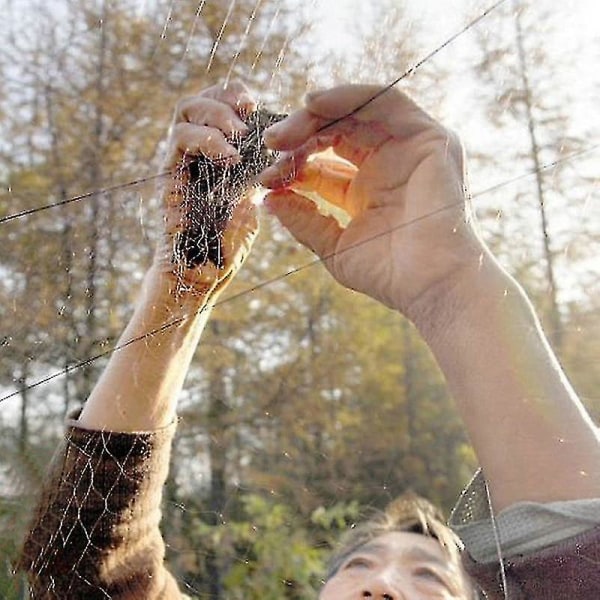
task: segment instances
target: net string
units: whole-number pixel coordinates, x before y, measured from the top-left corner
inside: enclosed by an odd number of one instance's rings
[[[224,33],[234,8],[236,4],[237,0],[231,0],[226,14],[224,20],[213,44],[210,54],[206,69],[207,74],[209,72],[212,66],[217,51],[218,45],[220,42]]]
[[[357,113],[406,78],[411,75],[445,48],[477,24],[507,0],[499,0],[447,39],[440,45],[430,52],[399,76],[352,110],[341,116],[324,124],[317,132],[318,133]],[[49,209],[92,198],[96,196],[114,192],[132,187],[147,182],[172,175],[172,170],[156,174],[89,192],[66,199],[17,212],[0,218],[0,225]],[[209,58],[209,66],[214,57]],[[222,27],[223,31],[226,25],[226,20]]]
[[[342,250],[328,254],[323,257],[316,258],[295,268],[263,281],[215,303],[215,308],[246,296],[324,262],[336,256],[369,243],[375,240],[459,206],[464,203],[460,201],[447,204],[421,216],[385,230],[349,246]],[[190,318],[194,318],[207,308],[204,307],[191,316],[178,318],[152,330],[107,350],[51,374],[0,398],[0,403],[22,393],[38,387],[59,377],[75,371],[111,354],[127,347],[136,342],[142,341],[180,324]],[[480,191],[471,195],[470,199],[473,200],[525,178],[550,169],[584,155],[592,153],[600,148],[600,144],[596,144],[583,150],[575,152],[564,157],[543,165],[540,169],[533,169]]]
[[[469,22],[462,28],[443,42],[442,44],[430,52],[399,76],[349,112],[329,122],[321,127],[316,133],[320,132],[354,115],[394,87],[403,80],[412,75],[421,67],[461,36],[472,28],[507,1],[508,0],[500,0],[492,5],[482,13]]]
[[[336,255],[366,244],[376,239],[462,204],[462,202],[454,202],[418,218],[391,228],[340,251],[316,259],[217,302],[215,306],[231,302],[329,259]],[[348,113],[323,125],[318,133],[355,114],[409,76],[446,47],[507,0],[500,0],[493,5],[402,74]],[[134,343],[159,334],[172,327],[203,312],[207,308],[203,308],[193,315],[177,319],[151,331],[50,375],[0,399],[1,402],[28,390],[35,388],[56,378],[86,366],[99,359],[105,357]],[[92,198],[96,196],[136,186],[140,184],[172,175],[172,170],[149,176],[140,178],[42,206],[24,210],[17,213],[0,218],[0,225],[21,218],[52,208]],[[596,144],[544,165],[541,168],[526,172],[492,186],[473,195],[472,199],[497,190],[519,180],[597,150],[600,144]],[[506,579],[499,540],[496,539],[497,548],[501,571],[503,591],[506,595]],[[209,71],[216,50],[216,42],[207,67]],[[492,511],[492,524],[497,535],[495,516]],[[236,0],[232,0],[228,12],[228,16],[235,4]],[[219,36],[223,33],[227,20],[227,16]]]
[[[69,198],[24,210],[0,218],[0,225],[50,209],[63,206],[106,194],[127,189],[136,186],[171,175],[172,171],[168,170],[160,173],[107,187],[75,196]]]
[[[278,0],[275,10],[267,28],[265,35],[262,42],[257,50],[254,58],[250,68],[251,71],[255,71],[256,67],[260,60],[269,41],[274,29],[275,24],[279,16],[281,9],[281,0]],[[314,0],[313,1],[314,6]]]
[[[184,51],[180,60],[180,63],[185,59],[189,52],[194,34],[198,24],[202,11],[204,8],[206,0],[201,0],[199,3],[195,12],[193,21],[190,30]]]
[[[230,65],[224,81],[224,87],[228,86],[239,58],[242,52],[245,43],[249,35],[250,31],[263,0],[257,0],[248,20],[246,27],[242,35],[235,53],[230,63]]]
[[[492,499],[487,480],[484,479],[485,494],[489,512],[495,548],[500,570],[500,583],[504,600],[508,600],[508,585],[505,565],[504,562],[498,521],[493,508]]]

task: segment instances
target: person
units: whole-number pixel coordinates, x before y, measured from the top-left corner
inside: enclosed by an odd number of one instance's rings
[[[425,499],[407,491],[390,503],[384,511],[348,529],[330,558],[320,600],[348,599],[361,597],[390,598],[449,598],[478,599],[477,589],[464,570],[460,559],[461,541],[453,531],[445,524],[441,511]]]
[[[544,337],[532,307],[520,286],[505,272],[479,237],[469,201],[464,152],[459,139],[399,90],[362,85],[345,85],[307,95],[305,106],[265,131],[266,145],[283,153],[279,161],[259,174],[259,181],[270,190],[263,205],[304,245],[313,250],[339,284],[368,295],[409,318],[426,341],[444,373],[482,467],[460,500],[451,521],[466,547],[462,559],[468,573],[489,598],[590,599],[600,597],[600,433],[569,384]],[[184,597],[164,565],[164,545],[159,531],[161,488],[167,474],[170,444],[175,427],[176,398],[210,312],[250,251],[257,232],[256,207],[248,193],[239,198],[222,234],[222,265],[207,264],[192,268],[173,260],[173,242],[185,221],[182,197],[188,184],[179,167],[190,156],[202,155],[232,166],[241,160],[230,140],[247,132],[242,116],[255,110],[256,104],[243,83],[230,83],[182,100],[176,109],[167,162],[173,174],[162,191],[166,226],[132,317],[108,365],[79,415],[70,420],[65,443],[55,459],[24,545],[20,566],[27,571],[33,598],[179,599]],[[320,600],[468,598],[468,584],[448,583],[448,574],[457,570],[450,542],[417,501],[411,525],[393,516],[394,508],[382,519],[371,521],[340,552],[321,593]],[[349,214],[347,226],[321,213],[303,192],[313,192]],[[342,160],[320,152],[329,148]],[[490,522],[490,510],[499,517]]]

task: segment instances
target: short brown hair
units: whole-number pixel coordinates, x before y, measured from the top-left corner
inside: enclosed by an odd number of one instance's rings
[[[395,531],[421,534],[436,539],[447,554],[451,562],[457,566],[457,571],[462,574],[461,581],[456,581],[457,587],[463,588],[467,597],[477,597],[477,593],[466,575],[462,570],[460,556],[463,545],[459,538],[446,524],[441,510],[424,498],[412,492],[407,492],[398,497],[387,506],[384,511],[379,511],[365,521],[349,529],[342,537],[329,562],[326,579],[327,581],[336,574],[344,561],[358,549],[378,536]]]

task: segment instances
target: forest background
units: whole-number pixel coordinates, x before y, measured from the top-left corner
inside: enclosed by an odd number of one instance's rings
[[[483,2],[454,3],[454,17],[444,24],[418,21],[414,6],[397,0],[333,4],[287,0],[180,1],[174,0],[3,0],[0,122],[0,597],[9,600],[27,598],[24,583],[10,568],[49,459],[60,438],[64,417],[84,402],[131,311],[143,273],[152,257],[154,233],[160,224],[154,190],[166,133],[176,99],[230,77],[243,79],[269,108],[288,111],[300,105],[305,91],[345,81],[391,82],[488,6]],[[265,216],[256,249],[210,322],[180,400],[180,423],[164,498],[163,528],[170,566],[187,595],[201,598],[314,599],[329,548],[342,530],[409,488],[450,509],[477,463],[438,369],[410,323],[368,299],[340,288],[311,257]],[[546,2],[508,1],[401,83],[434,114],[462,133],[470,159],[473,199],[485,240],[527,289],[561,361],[597,423],[600,419],[600,314],[598,164],[599,120],[592,117],[600,82],[585,65],[598,51],[587,38]]]

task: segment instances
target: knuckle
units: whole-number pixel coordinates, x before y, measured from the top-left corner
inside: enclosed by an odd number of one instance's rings
[[[247,92],[248,90],[247,86],[239,79],[235,78],[236,79],[232,79],[229,83],[229,87],[230,87],[232,91],[239,92]]]
[[[173,125],[172,132],[172,138],[178,141],[187,135],[188,129],[187,123],[183,122],[179,122]]]
[[[197,100],[197,96],[186,96],[177,101],[175,112],[177,121],[185,117],[186,113],[191,105]]]
[[[462,140],[457,132],[451,129],[443,127],[442,129],[445,135],[447,147],[449,152],[458,160],[462,161],[464,156],[464,146]]]
[[[211,115],[222,107],[220,103],[208,96],[203,96],[197,95],[184,98],[178,102],[176,112],[176,121],[191,122],[201,124],[200,121],[206,121]]]
[[[201,93],[202,96],[210,98],[214,100],[222,102],[227,98],[228,92],[230,85],[226,88],[224,84],[220,83],[210,87],[205,90]]]
[[[216,84],[201,91],[198,95],[201,97],[207,97],[212,98],[217,97],[221,93],[223,88],[222,84]]]

